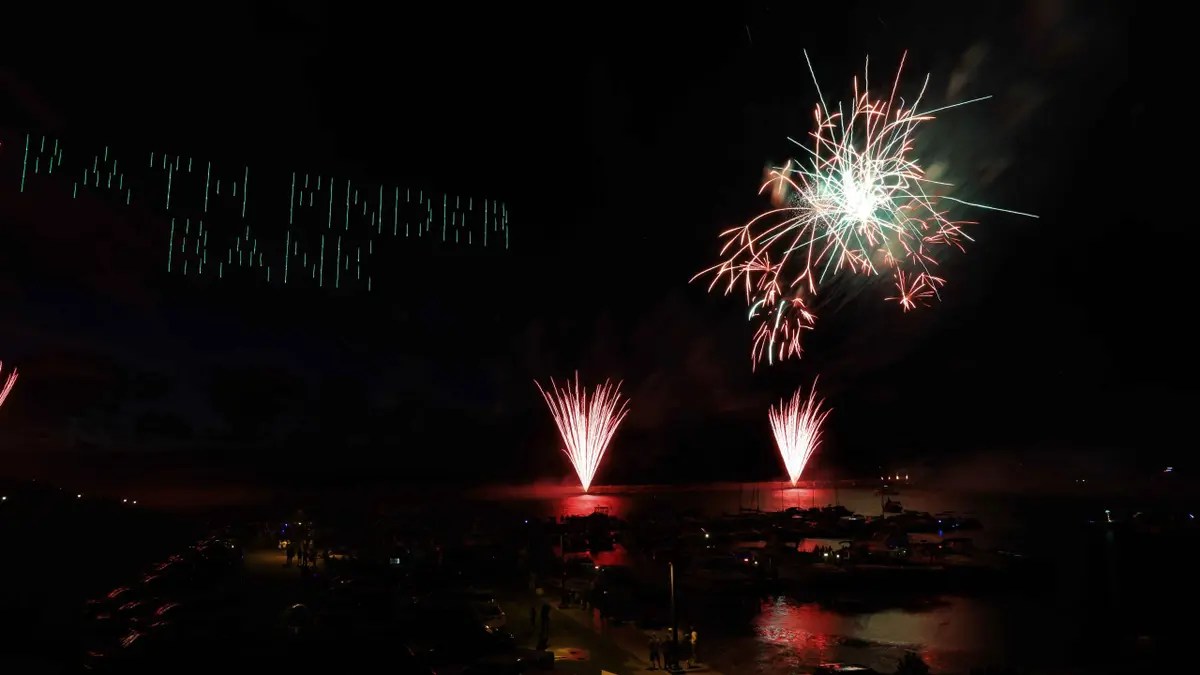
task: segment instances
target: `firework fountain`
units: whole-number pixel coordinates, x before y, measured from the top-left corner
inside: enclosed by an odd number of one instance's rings
[[[774,207],[740,226],[721,233],[723,261],[693,277],[712,276],[709,291],[722,284],[726,294],[743,288],[749,308],[749,319],[759,322],[751,352],[752,364],[801,355],[801,333],[812,328],[817,317],[813,310],[819,288],[843,271],[870,276],[890,274],[896,291],[886,299],[896,301],[906,312],[937,297],[945,280],[934,272],[941,250],[964,249],[966,221],[949,220],[947,202],[1032,217],[1028,214],[963,201],[945,194],[953,186],[930,177],[914,155],[914,133],[939,112],[991,98],[983,97],[930,109],[920,107],[930,77],[910,105],[897,95],[904,57],[885,98],[873,98],[869,91],[869,61],[861,84],[854,78],[852,101],[830,108],[808,62],[819,100],[814,111],[815,128],[809,135],[809,145],[791,141],[803,150],[801,157],[769,170],[759,193],[770,193]]]
[[[802,395],[802,390],[797,390],[789,401],[781,400],[778,410],[773,405],[769,411],[769,419],[774,437],[792,485],[795,486],[809,460],[821,443],[822,425],[831,410],[821,410],[822,401],[816,399],[816,385],[815,381],[806,400]]]
[[[536,383],[549,408],[565,445],[563,450],[576,470],[584,491],[587,492],[616,430],[628,412],[628,399],[622,399],[619,382],[614,386],[607,380],[590,393],[579,384],[579,378],[576,372],[574,384],[568,381],[559,389],[551,378],[549,390]]]
[[[7,377],[2,388],[0,388],[0,406],[2,406],[15,384],[18,378],[18,370],[14,368],[12,372]],[[3,372],[3,362],[0,362],[0,372]]]

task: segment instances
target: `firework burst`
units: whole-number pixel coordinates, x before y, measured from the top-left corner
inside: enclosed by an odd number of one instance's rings
[[[822,425],[830,411],[820,409],[823,402],[816,399],[816,385],[815,381],[807,399],[803,398],[801,390],[797,390],[789,401],[781,401],[777,410],[773,405],[769,411],[769,420],[775,440],[792,485],[795,486],[809,460],[821,443]]]
[[[575,468],[583,489],[587,492],[616,430],[628,412],[628,399],[623,399],[620,393],[620,382],[613,386],[609,380],[590,393],[579,384],[579,378],[576,372],[574,384],[568,381],[559,389],[551,378],[549,391],[535,381],[550,410],[565,446],[563,450]]]
[[[18,378],[18,370],[14,368],[12,372],[7,377],[2,388],[0,388],[0,406],[2,406],[15,384]],[[3,362],[0,362],[0,373],[3,369]]]
[[[821,286],[842,272],[869,276],[890,275],[896,290],[891,296],[906,312],[937,298],[945,280],[934,272],[941,251],[964,248],[967,221],[950,220],[944,201],[1036,218],[1029,214],[970,203],[943,194],[953,185],[931,179],[913,154],[915,132],[938,112],[991,98],[984,97],[921,111],[921,102],[929,82],[928,75],[911,105],[897,96],[904,58],[885,98],[873,98],[869,91],[869,61],[861,85],[855,77],[851,101],[828,107],[809,63],[819,100],[814,109],[814,127],[807,144],[792,141],[803,150],[801,158],[769,170],[759,193],[769,193],[773,207],[741,226],[721,233],[723,261],[693,277],[712,276],[709,291],[723,284],[726,295],[740,289],[746,295],[750,319],[759,323],[751,353],[753,365],[801,355],[801,333],[812,328],[817,317],[812,308]]]

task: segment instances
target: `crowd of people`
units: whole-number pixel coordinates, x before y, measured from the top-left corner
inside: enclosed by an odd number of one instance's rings
[[[649,640],[649,658],[651,670],[661,669],[673,671],[682,670],[681,661],[686,660],[687,668],[696,668],[698,632],[693,626],[677,640],[670,630],[661,639],[657,633],[651,633]]]
[[[312,539],[304,539],[299,541],[288,540],[284,542],[286,553],[286,559],[285,566],[290,567],[294,560],[301,569],[312,567],[316,565],[319,553],[328,563],[329,551],[325,549],[319,552]]]

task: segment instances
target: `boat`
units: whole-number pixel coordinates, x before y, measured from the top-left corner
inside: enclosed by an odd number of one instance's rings
[[[694,559],[681,580],[683,585],[710,592],[719,592],[745,589],[754,583],[757,560],[741,556],[727,555],[715,555]]]

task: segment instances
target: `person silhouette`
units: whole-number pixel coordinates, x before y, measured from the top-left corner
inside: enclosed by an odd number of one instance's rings
[[[545,649],[548,643],[550,632],[550,607],[548,603],[543,603],[541,610],[541,626],[539,642],[539,649]]]
[[[698,634],[694,626],[692,626],[687,637],[690,644],[688,663],[689,668],[693,668],[696,667]]]

